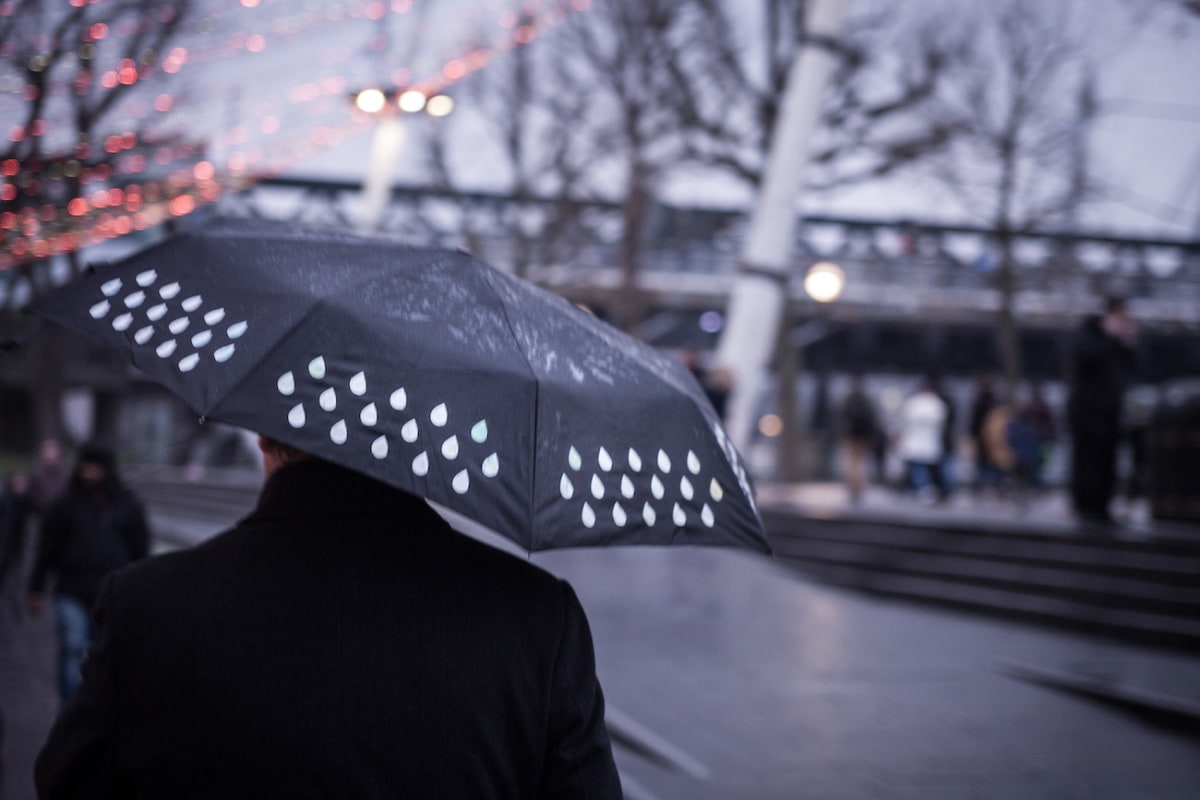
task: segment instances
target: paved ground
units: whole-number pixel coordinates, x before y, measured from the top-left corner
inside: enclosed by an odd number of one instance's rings
[[[1200,701],[1200,659],[1096,639],[864,596],[808,582],[770,559],[724,550],[630,548],[551,552],[532,560],[573,581],[589,613],[607,697],[625,727],[643,731],[686,769],[670,769],[621,747],[617,754],[631,800],[819,798],[823,800],[1017,798],[1021,800],[1190,800],[1200,794],[1200,739],[1156,726],[1127,712],[1010,677],[1003,667],[1013,661],[1100,675]],[[0,705],[8,722],[3,800],[30,799],[29,763],[53,715],[52,639],[47,619],[21,620],[8,601],[0,605]]]

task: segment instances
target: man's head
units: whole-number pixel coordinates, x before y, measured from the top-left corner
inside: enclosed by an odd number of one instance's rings
[[[98,443],[89,443],[80,448],[77,459],[73,479],[80,486],[92,492],[108,492],[116,482],[115,457],[110,449]]]
[[[268,477],[281,467],[294,463],[310,460],[314,458],[311,454],[294,447],[260,435],[258,439],[258,444],[263,456],[263,466],[264,472]]]
[[[42,465],[58,465],[62,460],[62,450],[57,440],[53,439],[47,439],[42,441],[39,447],[39,460]]]

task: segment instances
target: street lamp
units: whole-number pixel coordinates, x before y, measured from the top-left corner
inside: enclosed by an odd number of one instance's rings
[[[806,293],[814,300],[822,304],[831,303],[839,298],[845,286],[845,272],[833,262],[821,261],[815,263],[808,269],[803,284]]]
[[[778,344],[782,350],[780,356],[779,393],[780,415],[783,423],[779,443],[778,474],[782,480],[798,480],[806,470],[801,465],[800,451],[802,447],[801,427],[803,415],[797,413],[796,383],[803,375],[803,349],[826,335],[825,322],[814,318],[802,328],[798,336],[792,332],[792,316],[789,299],[783,308],[782,333]],[[808,267],[803,280],[803,287],[806,294],[823,307],[837,300],[844,290],[846,281],[845,273],[837,264],[827,261],[819,261]]]
[[[373,133],[366,175],[363,182],[362,201],[363,208],[359,222],[360,231],[371,232],[378,228],[386,205],[396,164],[404,141],[404,128],[400,118],[405,114],[424,112],[435,117],[445,117],[454,109],[453,99],[444,94],[429,96],[417,88],[400,91],[368,87],[350,95],[357,110],[376,116],[378,121]]]

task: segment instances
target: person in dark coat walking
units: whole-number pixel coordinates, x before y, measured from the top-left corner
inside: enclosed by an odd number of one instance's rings
[[[1124,394],[1133,376],[1136,326],[1124,299],[1109,300],[1103,316],[1091,316],[1084,321],[1075,339],[1072,352],[1068,417],[1072,438],[1071,490],[1074,507],[1081,521],[1106,524],[1112,521],[1109,505],[1115,489],[1117,455],[1121,432],[1121,416]]]
[[[42,521],[38,552],[31,578],[28,603],[31,614],[39,615],[44,604],[43,595],[49,580],[53,579],[54,603],[59,633],[59,687],[61,700],[66,704],[78,688],[81,665],[91,636],[89,612],[97,597],[102,581],[111,572],[148,554],[149,530],[141,503],[122,483],[117,473],[113,453],[102,446],[91,444],[82,448],[66,491],[47,510]]]
[[[234,528],[189,550],[172,552],[124,569],[107,580],[96,610],[98,633],[79,694],[60,717],[38,759],[35,778],[42,800],[80,797],[211,798],[229,797],[620,798],[621,789],[612,756],[586,616],[571,586],[533,565],[455,532],[420,498],[264,438],[265,483],[256,509]]]

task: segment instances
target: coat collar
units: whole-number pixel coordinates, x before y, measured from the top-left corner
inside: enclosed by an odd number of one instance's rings
[[[282,466],[268,477],[262,488],[256,508],[251,517],[258,519],[287,516],[338,515],[346,516],[385,515],[430,528],[449,528],[448,524],[421,498],[348,469],[321,460],[312,460]]]

